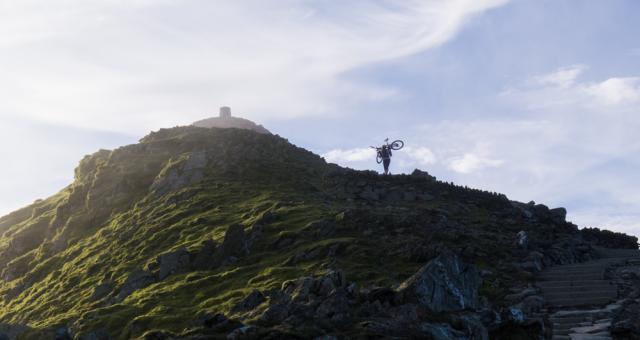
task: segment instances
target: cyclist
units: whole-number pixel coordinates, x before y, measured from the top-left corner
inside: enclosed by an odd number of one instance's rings
[[[371,148],[376,149],[377,153],[377,157],[376,160],[378,164],[383,163],[384,167],[384,174],[387,175],[389,174],[389,167],[391,160],[392,154],[392,150],[401,150],[404,146],[404,141],[400,140],[396,140],[389,144],[387,137],[384,144],[380,147],[371,146]]]
[[[387,144],[383,145],[379,152],[380,156],[382,159],[384,167],[384,171],[385,175],[389,174],[389,167],[391,159],[392,154],[392,150]]]

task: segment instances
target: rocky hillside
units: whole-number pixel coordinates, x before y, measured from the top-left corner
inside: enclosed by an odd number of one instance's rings
[[[637,248],[637,238],[595,229],[581,230],[565,220],[566,210],[509,201],[505,196],[441,183],[421,170],[409,175],[384,176],[337,167],[277,136],[236,129],[182,127],[151,133],[138,143],[112,151],[103,150],[84,158],[76,169],[74,182],[59,193],[0,219],[0,331],[10,338],[50,339],[171,339],[312,338],[328,335],[339,339],[346,338],[537,339],[545,335],[545,321],[538,302],[519,294],[531,284],[535,273],[550,265],[585,261],[597,256],[594,245],[622,248]]]

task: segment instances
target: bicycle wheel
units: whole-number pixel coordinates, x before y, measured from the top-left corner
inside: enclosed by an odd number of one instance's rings
[[[399,150],[403,148],[404,146],[404,142],[401,140],[394,140],[390,145],[391,149],[394,150]]]
[[[376,158],[376,162],[379,164],[382,163],[382,158],[380,154],[378,154]]]

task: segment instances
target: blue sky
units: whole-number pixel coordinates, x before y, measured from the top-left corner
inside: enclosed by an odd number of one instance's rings
[[[598,226],[640,235],[639,153],[640,109],[640,43],[639,2],[632,0],[587,1],[575,0],[534,0],[354,1],[345,2],[292,0],[273,1],[137,0],[47,1],[25,0],[0,6],[0,157],[5,161],[0,171],[0,214],[51,194],[71,182],[75,165],[87,153],[134,142],[150,130],[185,124],[215,114],[219,105],[230,105],[235,113],[256,121],[293,142],[342,165],[360,169],[378,169],[368,145],[379,144],[385,137],[405,139],[407,147],[393,157],[393,173],[424,169],[444,180],[504,193],[513,199],[568,207],[569,219],[582,226]]]

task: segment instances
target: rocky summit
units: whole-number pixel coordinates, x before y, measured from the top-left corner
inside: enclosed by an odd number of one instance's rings
[[[245,129],[189,126],[155,131],[136,144],[87,156],[77,166],[74,182],[55,195],[0,218],[0,338],[42,339],[534,339],[603,336],[637,340],[640,314],[640,278],[636,253],[639,241],[634,237],[597,229],[581,229],[566,220],[566,209],[551,209],[542,204],[513,202],[503,195],[444,183],[419,169],[408,175],[383,176],[371,171],[355,171],[334,165],[276,135]],[[573,293],[571,280],[584,280],[583,286],[602,295],[593,298]]]
[[[231,108],[227,107],[221,107],[220,112],[218,117],[213,117],[195,122],[193,126],[199,127],[210,128],[234,128],[252,130],[260,133],[267,134],[271,134],[268,130],[261,125],[255,123],[247,119],[236,117],[231,116]]]

